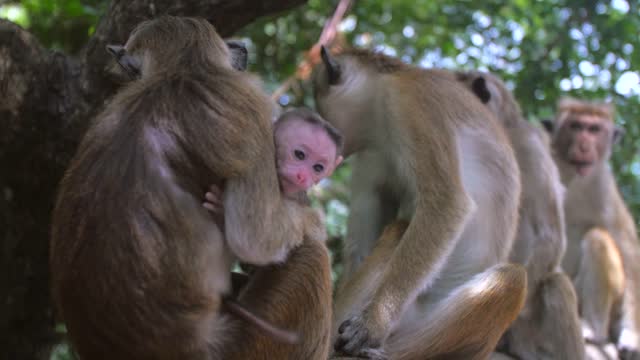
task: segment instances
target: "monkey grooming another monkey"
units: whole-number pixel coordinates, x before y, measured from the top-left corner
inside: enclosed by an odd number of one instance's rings
[[[526,271],[522,266],[506,264],[516,230],[520,191],[518,165],[508,140],[491,113],[467,90],[455,80],[384,55],[354,49],[333,57],[323,48],[321,53],[323,62],[315,69],[314,86],[317,107],[321,115],[345,135],[344,155],[353,157],[351,206],[345,248],[345,281],[336,294],[333,336],[336,355],[382,359],[484,359],[492,352],[502,334],[517,315],[524,304],[526,291]]]
[[[584,359],[585,346],[581,332],[575,291],[570,280],[561,269],[561,263],[566,247],[566,240],[563,201],[564,191],[558,170],[551,156],[550,150],[543,133],[525,120],[518,104],[503,82],[495,75],[477,71],[456,73],[457,78],[485,104],[496,116],[511,141],[521,173],[522,191],[518,228],[510,256],[510,261],[524,265],[527,269],[528,294],[525,307],[503,337],[505,343],[500,350],[517,358],[525,360],[558,359]]]
[[[70,341],[81,359],[325,359],[328,353],[331,305],[331,285],[328,253],[323,243],[307,239],[305,227],[316,213],[280,195],[275,168],[275,150],[272,138],[270,100],[251,75],[237,71],[238,62],[227,45],[204,19],[165,16],[142,23],[133,31],[125,46],[113,48],[122,67],[133,74],[132,81],[117,93],[88,130],[62,180],[53,214],[50,262],[52,291],[56,307],[66,324]],[[234,260],[266,266],[254,275],[238,297],[238,303],[267,322],[301,335],[296,345],[280,343],[222,310],[223,297],[231,293],[231,265]],[[201,198],[210,183],[224,184],[224,233],[201,205]]]
[[[585,334],[589,343],[602,344],[611,341],[615,343],[622,359],[640,359],[639,346],[640,307],[640,252],[635,224],[620,194],[612,171],[608,163],[613,145],[621,134],[613,123],[614,107],[608,104],[566,98],[559,101],[556,116],[552,123],[546,123],[551,131],[553,153],[564,184],[567,189],[565,205],[568,244],[563,266],[568,275],[572,278],[575,286]]]

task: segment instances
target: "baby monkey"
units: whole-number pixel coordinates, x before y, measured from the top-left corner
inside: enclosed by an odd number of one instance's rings
[[[343,137],[339,131],[318,114],[306,108],[299,108],[285,111],[274,123],[274,140],[276,148],[276,160],[277,172],[281,190],[286,197],[305,203],[309,202],[305,192],[313,185],[325,178],[330,176],[343,159],[342,155]],[[212,185],[205,195],[204,207],[216,214],[220,215],[222,210],[221,191],[219,187]]]
[[[277,172],[281,190],[285,197],[304,204],[309,204],[306,190],[323,179],[330,176],[343,159],[341,155],[343,144],[343,138],[340,132],[316,113],[306,108],[298,108],[287,111],[278,117],[273,125]],[[290,343],[295,343],[296,335],[286,330],[282,330],[248,310],[230,298],[224,299],[227,310],[260,328],[272,337]],[[222,227],[224,223],[223,218],[222,191],[217,185],[211,185],[209,191],[205,195],[203,206],[214,214],[218,223]],[[239,284],[234,284],[233,293],[237,294],[240,289],[236,288],[248,279],[242,278]]]

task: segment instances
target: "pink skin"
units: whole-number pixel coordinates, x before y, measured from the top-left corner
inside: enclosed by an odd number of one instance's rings
[[[325,130],[320,126],[311,124],[301,120],[289,120],[280,126],[274,135],[276,144],[277,172],[281,190],[285,196],[291,198],[296,194],[307,190],[316,183],[332,174],[335,169],[343,160],[343,156],[337,156],[336,146]],[[205,195],[203,206],[214,213],[219,214],[222,208],[221,197],[221,189],[215,186],[211,186],[209,191]]]
[[[602,137],[608,135],[608,132],[600,118],[595,116],[582,116],[580,120],[572,120],[566,125],[573,134],[573,144],[571,144],[569,151],[569,161],[574,167],[580,176],[585,176],[590,173],[598,158],[604,153],[604,149],[601,149],[603,141]]]
[[[331,175],[335,169],[342,161],[342,157],[336,154],[336,147],[324,128],[302,121],[289,120],[281,125],[275,135],[276,143],[277,168],[281,189],[286,196],[305,191],[322,179]]]

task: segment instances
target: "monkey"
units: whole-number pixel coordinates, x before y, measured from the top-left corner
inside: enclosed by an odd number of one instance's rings
[[[567,190],[564,206],[567,226],[567,250],[562,264],[565,271],[572,279],[577,293],[580,315],[583,321],[583,332],[589,344],[603,344],[610,341],[614,343],[623,359],[640,358],[638,332],[640,324],[640,309],[637,304],[640,299],[640,254],[635,223],[620,194],[613,174],[608,162],[613,146],[621,136],[621,132],[614,124],[614,108],[612,104],[586,101],[570,98],[563,98],[558,101],[555,118],[545,124],[550,133],[553,156],[560,171],[562,181]]]
[[[355,49],[334,56],[321,48],[322,63],[314,69],[313,84],[316,108],[323,117],[341,131],[345,139],[343,157],[352,159],[351,202],[345,249],[345,283],[335,292],[333,338],[335,356],[403,359],[447,358],[484,359],[490,354],[500,337],[522,308],[526,293],[526,270],[520,265],[505,264],[516,230],[520,188],[519,171],[513,151],[506,136],[487,109],[457,81],[382,54]]]
[[[295,108],[282,113],[274,122],[274,141],[276,149],[276,162],[279,184],[284,196],[307,204],[309,203],[306,192],[311,186],[330,176],[343,160],[341,153],[344,140],[339,131],[316,113],[306,108]],[[219,213],[222,209],[222,205],[219,200],[221,196],[221,190],[213,184],[206,194],[203,206],[215,214]]]
[[[493,74],[477,71],[455,72],[456,77],[489,108],[504,129],[512,144],[520,170],[522,189],[518,227],[509,260],[527,267],[527,299],[523,310],[504,335],[500,351],[520,359],[583,359],[585,348],[580,326],[576,295],[571,281],[562,270],[561,263],[566,247],[566,240],[563,203],[564,191],[558,170],[551,156],[549,145],[543,131],[525,120],[519,105],[502,80]]]
[[[331,313],[331,285],[328,253],[324,244],[308,237],[306,226],[322,224],[313,211],[280,195],[275,168],[275,147],[272,140],[270,100],[255,77],[234,68],[233,52],[205,19],[164,16],[138,24],[117,56],[132,77],[92,122],[60,182],[52,219],[50,250],[51,287],[55,305],[65,323],[72,346],[82,359],[230,359],[263,358],[299,359],[301,354],[310,359],[326,359],[329,349],[330,320],[322,318]],[[231,264],[236,260],[262,266],[238,294],[237,303],[269,323],[301,335],[297,344],[280,343],[221,309],[224,297],[231,293]],[[223,184],[224,227],[218,226],[199,200],[210,184]]]
[[[274,141],[276,148],[276,160],[280,189],[285,197],[306,205],[310,205],[306,192],[308,188],[322,179],[330,176],[338,165],[342,162],[341,152],[343,141],[342,135],[330,124],[320,117],[317,113],[305,108],[297,108],[282,113],[276,120],[274,124]],[[213,213],[219,218],[223,218],[223,205],[220,201],[222,194],[222,190],[213,184],[206,194],[203,206]],[[261,326],[266,334],[276,339],[291,342],[291,335],[273,327],[253,314],[244,314],[249,322],[254,323]],[[240,307],[239,311],[245,310]]]

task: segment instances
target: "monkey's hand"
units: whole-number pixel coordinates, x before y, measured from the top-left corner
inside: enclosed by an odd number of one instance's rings
[[[222,216],[223,214],[222,192],[221,188],[215,185],[210,185],[209,191],[205,193],[205,200],[202,205],[204,207],[215,215]]]
[[[363,357],[371,359],[382,360],[387,358],[382,349],[382,345],[383,341],[386,336],[382,334],[385,330],[379,329],[377,334],[375,330],[375,326],[368,325],[364,315],[357,315],[346,320],[340,325],[334,347],[337,354],[358,357]]]
[[[204,208],[211,212],[213,219],[217,224],[221,230],[224,230],[224,209],[222,199],[222,192],[221,188],[215,185],[210,185],[209,191],[205,193],[205,200],[202,204]]]

